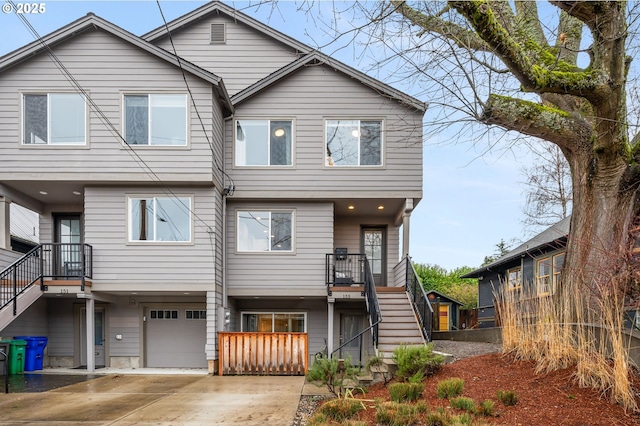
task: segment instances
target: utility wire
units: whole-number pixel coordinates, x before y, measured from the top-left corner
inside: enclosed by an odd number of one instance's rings
[[[154,180],[165,194],[173,197],[188,211],[199,221],[203,224],[204,229],[208,230],[213,228],[209,224],[186,205],[179,198],[161,179],[155,172],[126,141],[119,131],[98,105],[92,99],[84,88],[80,84],[43,39],[37,31],[26,18],[24,14],[15,14],[36,39],[47,51],[54,64],[61,72],[66,79],[78,92],[82,93],[85,99],[96,114],[99,119],[116,138],[123,142],[125,149],[139,165],[144,172]],[[6,0],[16,9],[15,3],[11,0]]]

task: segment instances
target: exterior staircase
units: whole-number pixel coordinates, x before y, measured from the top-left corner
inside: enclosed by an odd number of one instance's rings
[[[384,319],[379,325],[379,333],[378,350],[379,354],[385,358],[390,358],[395,348],[401,345],[424,345],[425,341],[417,320],[410,300],[404,287],[379,287],[377,290],[378,300],[381,314]]]

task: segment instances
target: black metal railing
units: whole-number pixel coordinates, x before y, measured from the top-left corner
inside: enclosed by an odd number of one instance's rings
[[[45,290],[44,278],[65,279],[77,279],[81,281],[81,290],[84,290],[85,278],[92,278],[92,246],[85,244],[59,243],[45,243],[37,246],[16,261],[0,272],[0,309],[13,303],[13,314],[17,315],[17,297],[35,283],[39,282],[41,289]]]
[[[327,286],[338,286],[361,285],[365,285],[365,269],[366,255],[362,254],[344,254],[332,253],[326,255],[326,282]]]
[[[365,255],[357,255],[362,257],[365,299],[369,316],[369,322],[370,326],[340,345],[338,348],[332,351],[331,356],[337,353],[341,355],[344,348],[356,341],[358,342],[358,365],[363,366],[364,337],[367,332],[371,332],[373,348],[377,348],[378,344],[378,325],[383,320],[380,309],[374,279],[368,260]]]
[[[416,272],[412,262],[410,256],[405,256],[406,268],[406,289],[409,294],[413,308],[416,314],[423,336],[427,342],[431,341],[433,326],[433,308],[422,285],[419,277]]]

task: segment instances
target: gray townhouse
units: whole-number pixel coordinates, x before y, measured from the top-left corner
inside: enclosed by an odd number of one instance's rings
[[[421,343],[429,338],[431,317],[409,259],[410,214],[422,198],[422,122],[425,104],[292,38],[216,0],[139,37],[91,13],[0,59],[0,283],[1,287],[0,336],[47,336],[45,367],[169,367],[202,368],[225,374],[303,374],[316,352],[326,350],[359,359],[402,343]],[[11,249],[9,226],[12,203],[39,213],[40,243],[26,255]]]

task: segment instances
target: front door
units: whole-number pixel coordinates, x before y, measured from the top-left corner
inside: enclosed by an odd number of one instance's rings
[[[440,304],[438,309],[439,321],[439,328],[438,326],[439,331],[449,331],[449,305],[447,304]]]
[[[96,368],[100,368],[105,366],[105,325],[104,321],[105,317],[105,313],[104,308],[95,308],[94,317],[94,343],[95,365]],[[80,362],[82,366],[87,366],[87,353],[86,346],[87,342],[86,337],[86,308],[81,308],[80,331],[80,340],[81,344],[80,353]]]
[[[77,277],[82,275],[81,250],[80,244],[83,240],[81,221],[81,214],[56,214],[54,217],[54,242],[59,244],[55,246],[54,253],[55,264],[54,273],[55,275],[67,277]]]
[[[339,357],[342,359],[350,359],[352,365],[360,365],[362,362],[361,356],[362,358],[366,352],[368,341],[368,334],[364,333],[361,338],[357,338],[350,342],[349,341],[356,336],[364,329],[365,317],[363,314],[343,313],[341,315],[340,346],[347,342],[349,342],[340,350]]]
[[[386,255],[387,251],[386,242],[386,227],[362,227],[362,252],[366,255],[372,270],[374,280],[376,286],[386,286]]]

